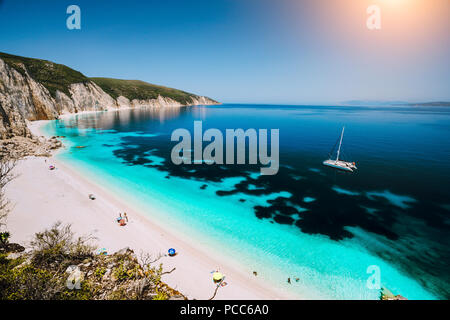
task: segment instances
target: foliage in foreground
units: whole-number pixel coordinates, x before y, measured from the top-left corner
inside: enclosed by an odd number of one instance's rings
[[[69,225],[62,225],[58,222],[49,229],[36,234],[31,244],[31,251],[26,254],[14,254],[10,256],[6,253],[0,254],[0,300],[81,300],[96,299],[100,300],[109,299],[115,300],[138,299],[155,300],[184,299],[184,296],[161,281],[161,276],[168,272],[164,272],[161,264],[157,267],[151,265],[160,258],[153,259],[151,255],[142,255],[139,259],[132,250],[125,248],[112,255],[93,255],[94,248],[90,243],[91,237],[75,237]],[[79,287],[75,287],[78,281]]]

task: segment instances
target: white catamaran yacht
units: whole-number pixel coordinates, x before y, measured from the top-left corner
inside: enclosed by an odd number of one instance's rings
[[[339,160],[343,138],[345,127],[343,127],[340,139],[339,146],[337,151],[337,155],[336,160],[328,159],[330,160],[324,160],[323,165],[327,166],[346,171],[352,172],[357,169],[355,162],[348,162],[341,160]]]

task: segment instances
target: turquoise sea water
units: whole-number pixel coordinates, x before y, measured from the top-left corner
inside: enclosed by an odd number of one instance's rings
[[[231,260],[246,272],[258,271],[258,276],[284,290],[312,298],[339,299],[378,299],[381,291],[367,287],[369,266],[379,267],[381,285],[410,299],[430,299],[449,298],[449,277],[447,272],[449,260],[450,167],[447,161],[450,155],[450,110],[443,108],[400,108],[223,105],[210,107],[190,107],[179,109],[146,109],[86,114],[51,122],[45,128],[46,134],[63,136],[68,149],[57,156],[147,215],[149,219],[177,232],[193,245],[200,243],[209,247],[214,254]],[[280,170],[276,176],[259,176],[260,165],[172,165],[170,158],[171,149],[177,143],[169,141],[173,129],[184,128],[193,131],[193,120],[202,120],[204,129],[280,129]],[[336,141],[344,124],[346,128],[344,143],[345,155],[357,163],[359,170],[353,174],[338,172],[320,165]],[[87,146],[80,150],[74,146]]]

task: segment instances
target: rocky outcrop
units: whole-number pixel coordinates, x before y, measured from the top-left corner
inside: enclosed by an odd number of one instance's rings
[[[20,159],[24,157],[31,156],[47,157],[51,156],[52,152],[57,149],[63,146],[62,142],[55,137],[48,139],[42,137],[38,137],[34,136],[30,138],[29,137],[15,136],[8,139],[4,139],[0,140],[0,159],[4,158],[9,159]]]
[[[391,291],[386,288],[382,287],[384,288],[381,288],[380,300],[409,300],[404,297],[400,295],[394,295]]]
[[[158,99],[142,100],[135,99],[131,101],[127,97],[119,96],[116,101],[120,109],[121,108],[129,108],[152,107],[179,107],[186,106],[168,97],[159,96]],[[207,104],[212,104],[211,102]],[[194,104],[197,105],[199,104]]]
[[[170,287],[160,280],[162,275],[170,272],[163,272],[162,269],[151,267],[140,262],[135,252],[127,247],[111,255],[101,256],[97,256],[91,259],[88,259],[77,265],[77,269],[81,276],[80,279],[85,282],[89,282],[91,286],[96,288],[95,293],[89,298],[93,300],[124,299],[152,300],[156,299],[171,300],[188,300],[185,296],[178,291]],[[74,272],[70,269],[69,272]]]
[[[4,125],[9,122],[11,126],[20,126],[21,129],[26,120],[40,120],[53,119],[57,118],[58,114],[55,101],[52,97],[47,89],[42,85],[29,76],[25,68],[24,69],[25,75],[23,75],[0,59],[0,105],[5,114],[4,116],[2,111],[2,121]],[[20,117],[21,121],[18,121]]]
[[[88,80],[83,83],[76,83],[70,84],[65,93],[58,90],[52,95],[44,85],[36,81],[29,73],[25,65],[19,63],[12,66],[0,58],[0,139],[7,139],[17,136],[31,138],[32,135],[26,124],[26,120],[48,120],[57,119],[60,115],[88,111],[98,111],[125,108],[152,107],[166,108],[171,107],[179,107],[187,105],[208,105],[218,103],[206,97],[191,95],[191,102],[183,104],[170,98],[159,95],[156,99],[142,100],[134,99],[130,101],[127,97],[119,96],[116,100],[108,94],[94,82]]]

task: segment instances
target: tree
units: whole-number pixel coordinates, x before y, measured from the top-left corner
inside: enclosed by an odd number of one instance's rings
[[[0,232],[0,247],[6,248],[9,242],[10,233],[6,231],[7,232]]]
[[[6,225],[6,219],[8,214],[10,210],[10,204],[9,200],[5,197],[5,186],[17,176],[12,172],[18,162],[14,159],[11,159],[7,157],[2,157],[0,160],[0,228]]]
[[[40,266],[44,266],[48,268],[53,268],[65,270],[69,266],[79,264],[85,259],[93,257],[93,252],[96,247],[90,243],[97,238],[88,235],[88,236],[75,237],[70,224],[63,225],[59,220],[51,228],[44,231],[36,233],[33,240],[29,243],[33,250],[33,254],[32,259],[35,264]]]

